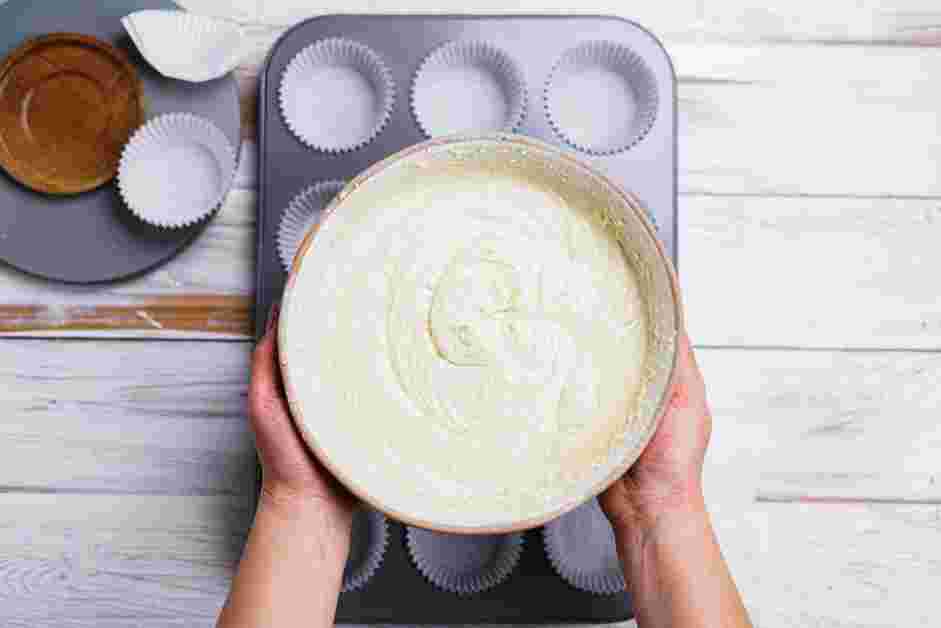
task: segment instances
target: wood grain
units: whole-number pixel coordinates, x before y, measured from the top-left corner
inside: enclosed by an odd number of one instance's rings
[[[244,499],[220,497],[81,496],[0,494],[0,620],[6,626],[37,628],[65,626],[212,626],[226,593],[251,514]],[[747,509],[712,506],[717,529],[730,565],[757,625],[768,628],[934,626],[934,608],[925,602],[926,586],[941,579],[941,561],[935,548],[941,528],[937,506],[848,506],[757,504]]]
[[[6,461],[3,485],[8,490],[139,492],[170,494],[240,493],[252,491],[253,447],[245,415],[250,346],[246,343],[33,341],[7,339],[0,354],[0,388],[7,391],[0,399],[0,458]],[[941,354],[930,353],[741,350],[705,349],[699,351],[715,417],[715,431],[706,478],[711,499],[753,501],[761,474],[845,474],[894,476],[899,500],[924,498],[924,477],[938,472],[936,453],[941,447],[941,429],[935,410],[941,403],[937,382],[941,377]],[[830,498],[885,498],[884,486],[870,480],[872,495],[862,493],[863,485],[830,486]],[[908,494],[900,477],[912,473]]]
[[[824,495],[832,501],[886,500],[923,501],[933,498],[925,480],[938,474],[937,452],[941,449],[941,424],[937,419],[937,408],[941,406],[941,393],[936,384],[941,372],[941,354],[933,353],[702,349],[696,352],[705,377],[714,419],[714,428],[705,477],[707,499],[716,502],[750,505],[757,494],[765,491],[762,478],[804,485],[807,499]],[[845,477],[850,478],[839,483],[826,478]],[[794,501],[804,498],[792,490]],[[885,488],[891,482],[891,495]]]
[[[219,214],[195,243],[160,269],[128,282],[90,286],[66,285],[38,280],[7,267],[0,267],[0,334],[47,335],[51,334],[74,335],[93,334],[103,330],[119,336],[147,334],[151,337],[179,337],[182,333],[245,338],[251,334],[253,300],[255,196],[254,191],[236,190],[231,193]]]
[[[680,269],[692,338],[700,345],[931,349],[941,347],[941,314],[933,292],[925,289],[925,278],[941,264],[941,253],[934,244],[941,236],[941,203],[931,200],[724,197],[694,196],[680,199]],[[0,275],[0,333],[92,335],[103,329],[122,336],[170,337],[190,334],[248,338],[251,334],[252,277],[254,237],[254,193],[237,192],[200,242],[162,269],[131,283],[88,289],[39,282],[9,270]]]
[[[755,499],[762,502],[847,503],[855,502],[941,504],[941,473],[911,473],[897,472],[893,473],[801,472],[784,472],[780,473],[764,473],[759,478]]]
[[[253,495],[255,488],[254,448],[246,416],[246,400],[250,347],[249,343],[157,343],[142,341],[108,342],[4,340],[0,352],[0,411],[0,459],[4,460],[0,493],[12,491],[138,493],[180,495],[213,494]]]
[[[691,336],[696,343],[713,346],[755,346],[941,349],[941,304],[930,284],[935,269],[941,267],[941,201],[894,199],[713,197],[699,196],[680,199],[680,272]]]
[[[936,165],[941,159],[941,143],[934,141],[941,129],[941,113],[931,100],[936,88],[933,78],[941,71],[941,56],[932,48],[800,45],[739,45],[702,43],[670,45],[680,80],[680,189],[685,193],[704,193],[716,195],[760,195],[872,197],[941,197]]]
[[[385,0],[360,0],[352,2],[311,4],[305,0],[284,0],[261,2],[254,0],[175,0],[181,5],[193,11],[216,15],[254,25],[261,23],[278,26],[287,26],[307,18],[328,13],[443,12],[506,14],[511,13],[612,14],[636,20],[664,38],[673,40],[749,42],[764,41],[816,41],[830,43],[862,43],[908,45],[936,45],[941,39],[941,10],[933,0],[896,0],[889,5],[879,0],[832,0],[826,3],[804,0],[757,5],[745,0],[680,0],[671,3],[647,2],[624,3],[613,0],[597,0],[588,6],[565,0],[520,0],[510,3],[493,0],[476,0],[456,6],[442,4],[433,0],[411,0],[404,2]]]
[[[0,624],[12,627],[74,626],[78,627],[173,626],[212,626],[224,598],[251,519],[250,501],[246,498],[0,494]]]
[[[941,514],[937,506],[790,504],[756,504],[745,507],[738,505],[713,505],[711,509],[722,549],[755,625],[764,628],[887,628],[901,625],[927,627],[937,625],[937,608],[929,599],[933,584],[941,581],[941,553],[936,549],[941,530]]]

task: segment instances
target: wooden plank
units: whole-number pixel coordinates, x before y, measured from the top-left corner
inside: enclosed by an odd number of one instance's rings
[[[935,353],[700,349],[697,353],[705,378],[714,417],[714,429],[705,476],[707,496],[712,501],[748,505],[762,490],[763,477],[804,487],[806,494],[794,496],[796,501],[823,495],[834,501],[873,500],[907,502],[931,501],[937,490],[925,486],[941,472],[937,454],[941,447],[941,425],[936,418],[941,399],[937,383],[941,377],[941,354]]]
[[[39,341],[4,339],[0,353],[0,408],[0,458],[5,462],[0,491],[147,493],[179,495],[222,493],[252,495],[255,489],[254,447],[245,412],[250,348],[248,343],[191,343]]]
[[[597,0],[589,6],[568,1],[552,0],[520,0],[510,3],[493,0],[476,0],[459,6],[445,6],[434,0],[411,0],[407,3],[372,0],[345,3],[331,2],[312,4],[304,0],[177,0],[178,4],[196,12],[216,15],[251,24],[262,22],[274,25],[287,26],[313,16],[332,13],[440,12],[491,13],[495,14],[527,12],[573,14],[583,13],[620,15],[638,21],[663,37],[674,40],[755,42],[760,41],[795,41],[864,42],[921,45],[937,45],[941,31],[941,11],[933,0],[897,0],[889,6],[879,0],[832,0],[826,3],[803,0],[758,5],[744,0],[683,0],[671,3],[637,2],[626,4],[612,0]]]
[[[931,102],[937,86],[931,78],[941,73],[941,55],[931,48],[795,45],[678,44],[670,47],[680,78],[680,188],[685,193],[768,195],[806,195],[894,197],[940,197],[941,189],[935,166],[941,159],[941,113]]]
[[[929,598],[935,584],[941,581],[941,554],[937,549],[941,531],[941,512],[937,506],[790,504],[755,504],[747,507],[714,505],[711,509],[722,549],[755,625],[764,628],[888,628],[898,626],[936,627],[938,610]]]
[[[250,499],[227,497],[185,497],[1,494],[0,499],[0,624],[13,627],[73,626],[77,627],[172,626],[212,626],[225,597],[251,518]]]
[[[936,201],[855,198],[770,198],[693,196],[680,199],[680,267],[691,333],[698,343],[706,345],[932,349],[941,347],[941,314],[934,292],[925,288],[924,278],[941,265],[941,253],[934,244],[941,235],[941,211]],[[165,267],[133,282],[92,288],[78,288],[39,281],[8,269],[0,271],[0,333],[91,335],[103,330],[125,336],[139,333],[158,338],[183,333],[250,338],[254,247],[254,193],[237,192],[199,242]]]
[[[244,411],[251,345],[247,343],[199,343],[97,342],[5,340],[0,355],[0,388],[7,391],[0,400],[0,456],[5,462],[4,487],[10,490],[141,492],[173,494],[251,493],[254,451]],[[831,498],[922,500],[924,477],[940,472],[936,454],[941,447],[941,429],[935,408],[941,407],[941,353],[738,350],[699,350],[716,421],[707,479],[708,487],[735,487],[740,502],[753,500],[760,474],[854,474],[871,479],[865,484],[843,486],[852,493],[839,494],[840,485],[829,486]],[[886,495],[882,474],[899,487],[897,495]],[[865,485],[877,492],[864,494]]]
[[[802,502],[809,503],[826,502],[839,503],[860,502],[941,504],[941,473],[859,473],[780,472],[760,474],[755,499],[765,502]]]
[[[251,336],[253,302],[251,287],[254,283],[255,191],[233,190],[219,214],[195,243],[160,269],[128,282],[90,286],[65,285],[33,278],[8,267],[0,267],[0,334],[39,335],[53,333],[80,335],[105,331],[123,335],[146,332],[150,337],[179,336],[181,332],[243,338]]]
[[[250,518],[249,504],[237,498],[117,496],[5,495],[0,495],[0,621],[4,626],[27,627],[211,626],[224,599]],[[797,626],[884,628],[890,626],[934,626],[935,608],[925,602],[925,587],[941,578],[941,563],[935,550],[941,527],[936,506],[846,506],[759,504],[747,509],[714,505],[712,511],[723,549],[757,625],[769,628],[791,628]]]
[[[929,281],[941,264],[941,207],[937,201],[884,199],[712,197],[682,197],[680,205],[680,269],[691,335],[698,344],[721,346],[759,346],[941,349],[941,302]]]
[[[924,582],[941,582],[941,553],[936,549],[941,533],[941,508],[938,503],[921,505],[846,503],[806,503],[813,494],[840,502],[877,499],[902,502],[925,496],[920,481],[941,471],[937,458],[941,437],[936,411],[941,400],[936,384],[941,372],[941,355],[928,353],[737,350],[700,350],[696,353],[706,380],[715,424],[705,470],[706,495],[724,553],[757,627],[846,627],[936,626],[937,613],[925,600]],[[769,476],[792,482],[804,479],[800,503],[764,503],[754,499]],[[842,483],[824,479],[836,477],[852,478]]]

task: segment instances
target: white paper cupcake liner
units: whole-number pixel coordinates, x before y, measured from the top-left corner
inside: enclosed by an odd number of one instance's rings
[[[299,246],[310,229],[319,221],[322,211],[345,185],[342,181],[329,180],[316,183],[306,188],[294,197],[282,215],[277,238],[277,247],[280,260],[285,271],[289,271]]]
[[[630,149],[646,136],[655,123],[659,101],[656,78],[642,58],[622,44],[605,41],[595,41],[582,44],[564,53],[551,72],[545,88],[544,103],[549,123],[560,138],[574,148],[592,155],[610,155]]]
[[[359,509],[354,516],[349,557],[343,573],[342,593],[346,593],[360,589],[371,579],[381,565],[388,545],[388,522],[385,516],[375,510]]]
[[[544,526],[543,535],[547,556],[558,574],[575,588],[598,595],[610,595],[622,592],[626,589],[622,567],[618,557],[613,531],[596,498]]]
[[[132,13],[122,18],[122,23],[143,57],[160,73],[168,77],[193,82],[204,82],[221,77],[235,69],[248,51],[242,29],[233,22],[177,10],[145,10]]]
[[[236,152],[222,131],[208,120],[188,113],[170,113],[155,118],[137,130],[123,151],[118,174],[118,190],[131,212],[145,222],[163,228],[180,228],[202,221],[220,206],[234,179],[236,168]]]
[[[418,570],[434,585],[444,590],[461,595],[470,595],[490,589],[504,581],[512,572],[518,563],[522,550],[523,534],[495,535],[468,535],[446,534],[407,526],[406,541],[408,550]]]
[[[314,149],[332,153],[350,151],[367,145],[384,129],[390,118],[395,99],[395,85],[387,68],[378,54],[363,44],[340,38],[331,38],[318,41],[305,48],[295,56],[285,69],[279,89],[280,108],[286,125],[306,145]]]
[[[429,137],[460,133],[477,134],[502,131],[511,132],[517,130],[526,115],[526,90],[523,74],[510,56],[499,48],[483,41],[455,41],[444,44],[431,52],[424,60],[413,77],[410,102],[414,118],[425,135]]]

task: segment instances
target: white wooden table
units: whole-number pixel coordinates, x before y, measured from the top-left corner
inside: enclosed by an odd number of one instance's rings
[[[0,544],[0,626],[210,626],[222,601],[249,522],[254,451],[244,415],[251,328],[255,191],[253,180],[255,76],[266,50],[285,26],[314,13],[337,11],[533,11],[619,13],[636,19],[660,34],[674,58],[680,80],[680,268],[691,330],[705,372],[716,421],[706,477],[707,495],[725,551],[758,627],[939,626],[941,614],[935,595],[941,586],[941,287],[941,6],[934,0],[775,0],[759,9],[744,0],[598,2],[576,8],[555,0],[475,0],[455,8],[424,0],[405,5],[365,0],[305,7],[306,0],[184,0],[189,9],[231,17],[249,25],[259,53],[238,72],[244,95],[245,158],[238,188],[200,241],[166,267],[127,284],[83,289],[45,283],[0,267]]]

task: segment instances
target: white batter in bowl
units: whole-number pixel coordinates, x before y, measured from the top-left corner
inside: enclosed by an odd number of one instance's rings
[[[392,517],[418,526],[453,532],[492,533],[533,527],[579,505],[602,490],[635,460],[655,429],[672,378],[680,313],[672,270],[638,204],[603,177],[558,149],[516,135],[446,139],[418,145],[371,168],[342,191],[298,253],[285,293],[279,335],[280,357],[290,405],[301,434],[321,461],[355,494]]]

